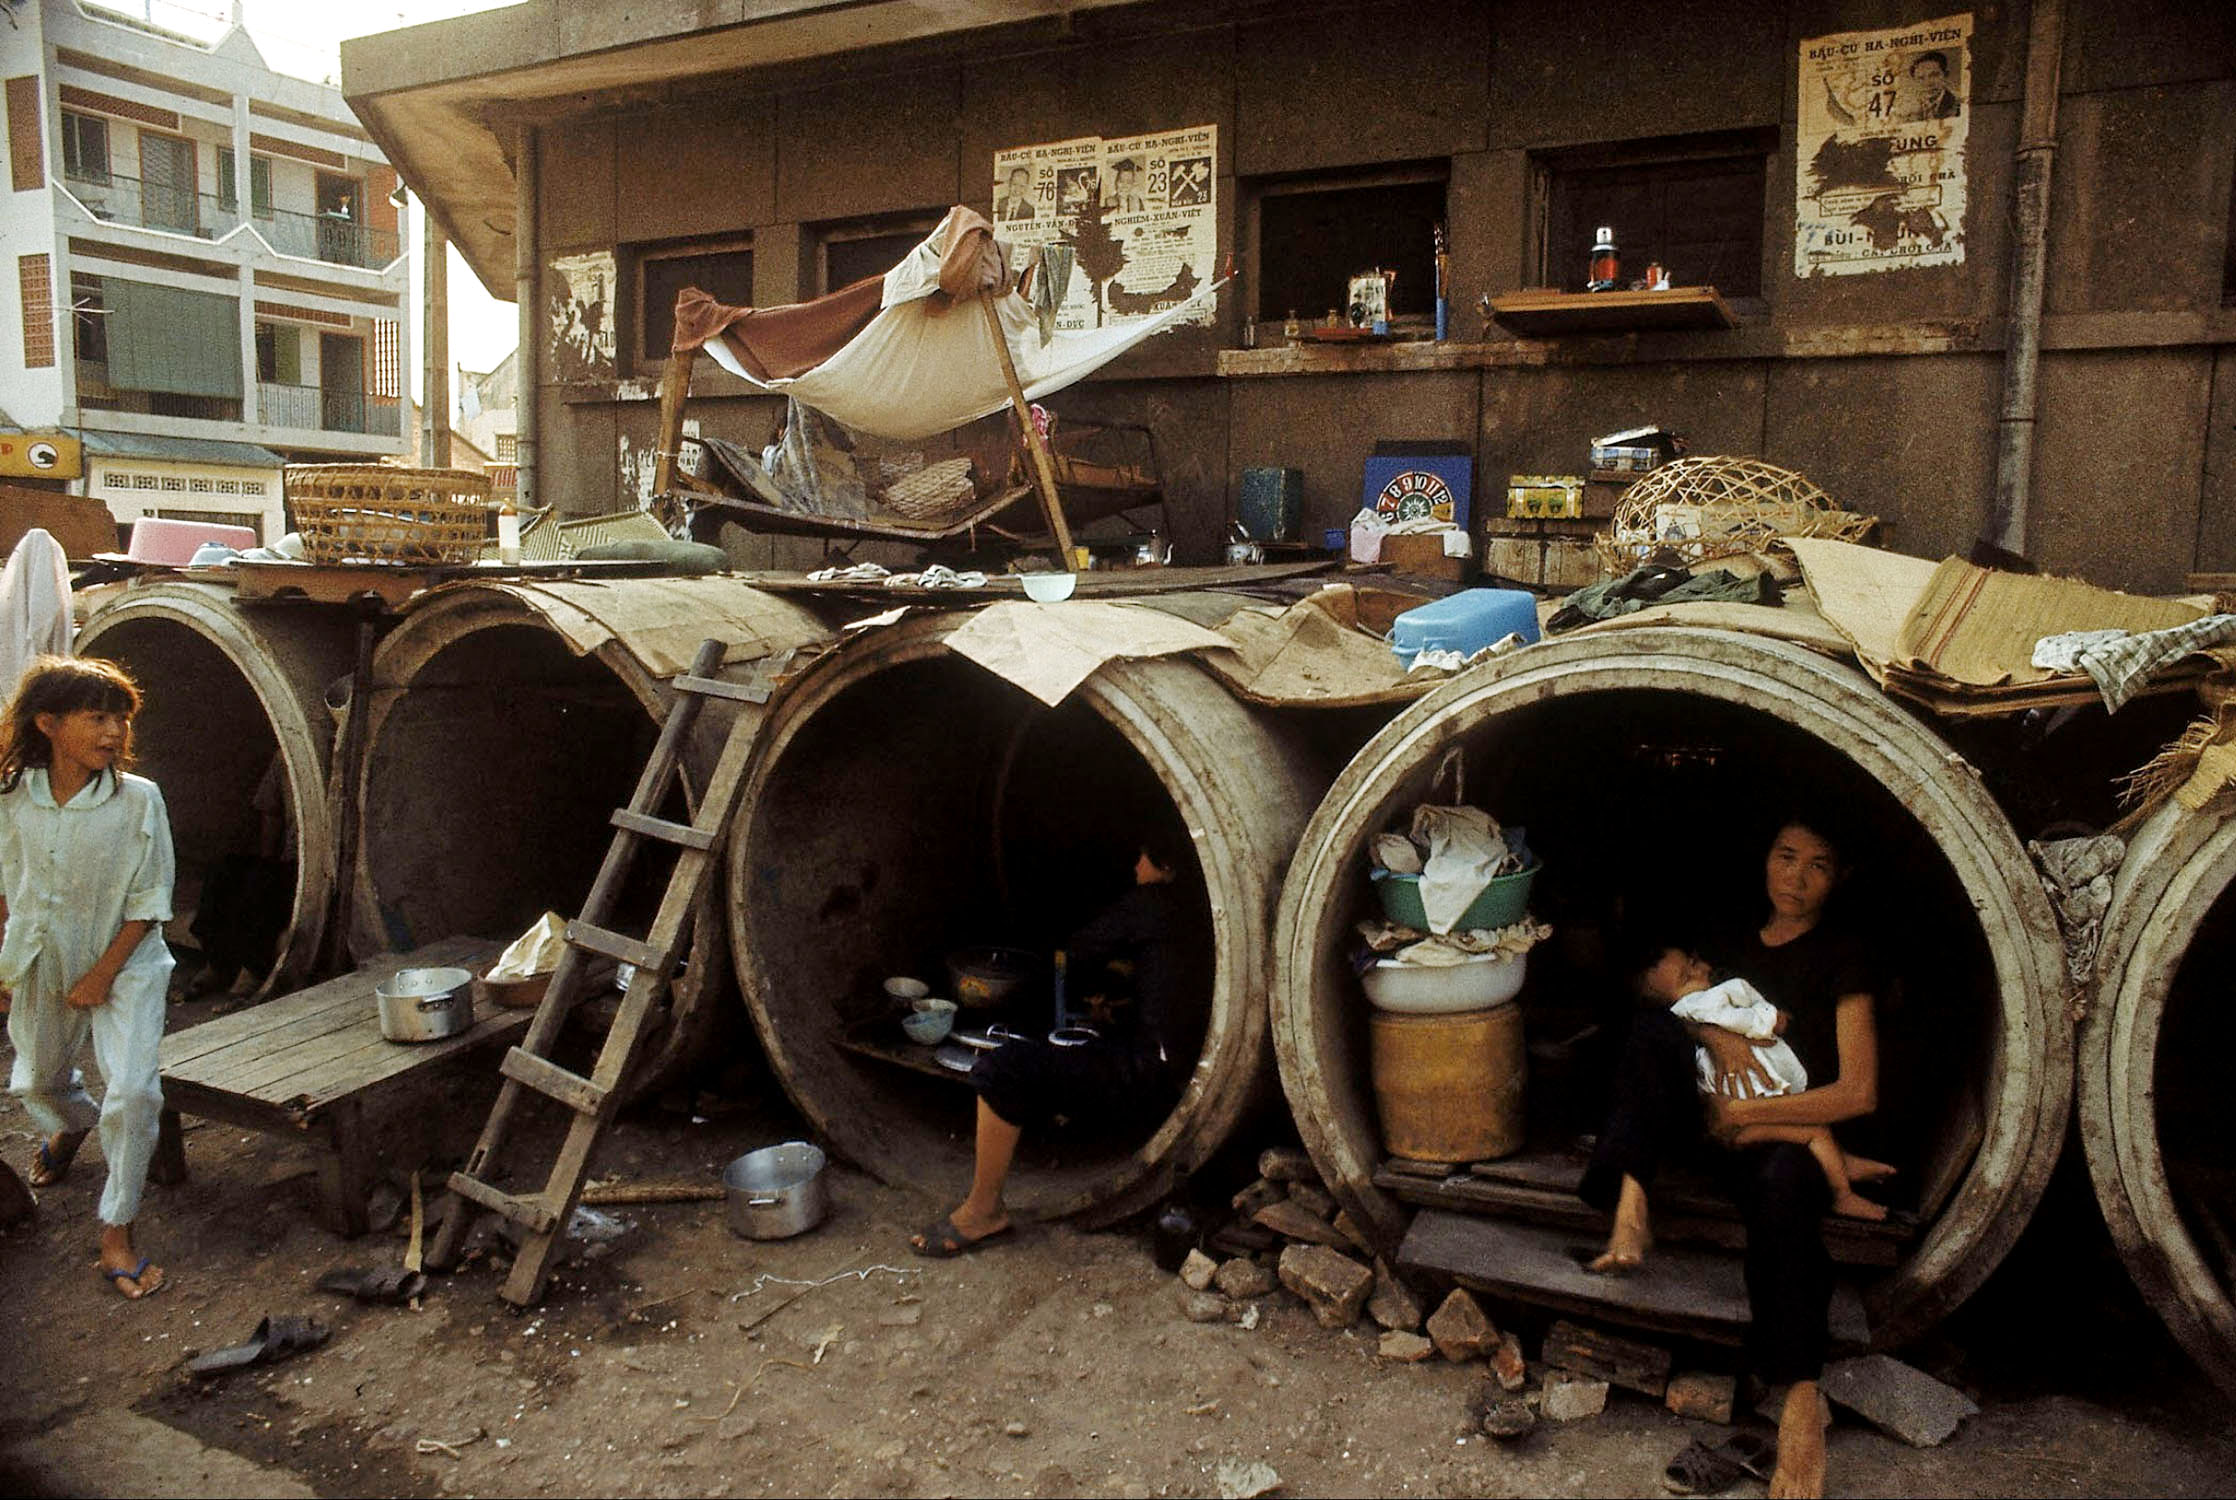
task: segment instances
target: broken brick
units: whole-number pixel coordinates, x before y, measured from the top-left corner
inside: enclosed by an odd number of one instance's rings
[[[1346,1328],[1356,1321],[1373,1286],[1374,1276],[1369,1268],[1329,1247],[1313,1245],[1291,1245],[1280,1254],[1279,1280],[1310,1306],[1317,1321],[1324,1327],[1334,1329]]]
[[[1427,1333],[1447,1360],[1460,1362],[1484,1355],[1497,1346],[1498,1331],[1472,1295],[1464,1289],[1455,1288],[1427,1321]]]

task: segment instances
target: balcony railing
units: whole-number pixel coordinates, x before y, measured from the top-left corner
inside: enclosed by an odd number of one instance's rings
[[[333,264],[380,270],[394,261],[399,252],[399,236],[393,231],[378,229],[338,216],[305,214],[282,210],[257,216],[257,227],[277,252],[314,259]]]
[[[67,188],[94,215],[103,220],[216,240],[245,222],[239,202],[113,174],[101,180],[68,177]],[[395,261],[401,245],[397,232],[375,228],[338,216],[260,209],[253,213],[253,225],[274,250],[282,254],[360,268],[381,269]]]
[[[68,189],[95,217],[108,221],[216,240],[241,223],[238,207],[206,194],[114,174],[103,179],[67,178]]]
[[[314,387],[268,382],[259,382],[259,416],[264,425],[391,437],[402,436],[400,400],[359,392],[330,392]]]

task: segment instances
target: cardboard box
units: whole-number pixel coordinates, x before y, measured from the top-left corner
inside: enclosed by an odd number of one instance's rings
[[[1579,518],[1584,514],[1582,500],[1585,481],[1581,475],[1513,475],[1508,485],[1506,515],[1514,519]]]
[[[1381,561],[1390,565],[1394,573],[1459,582],[1473,576],[1474,558],[1467,556],[1448,556],[1444,549],[1444,533],[1426,533],[1386,535],[1381,540]]]

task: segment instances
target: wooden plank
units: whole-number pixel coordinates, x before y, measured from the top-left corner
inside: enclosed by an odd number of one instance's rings
[[[682,847],[704,851],[712,847],[717,837],[714,833],[700,830],[688,825],[624,809],[617,809],[610,818],[611,825],[639,835]]]
[[[766,704],[771,695],[767,686],[756,683],[734,683],[715,678],[684,674],[672,679],[669,684],[671,690],[754,704]]]
[[[1546,1364],[1599,1379],[1659,1400],[1666,1392],[1674,1360],[1670,1349],[1615,1336],[1564,1320],[1555,1321],[1544,1337],[1540,1357]]]
[[[169,1034],[161,1045],[160,1066],[165,1070],[221,1048],[245,1042],[258,1043],[299,1020],[334,1011],[352,1013],[371,996],[374,985],[404,967],[468,966],[493,950],[488,939],[453,936],[408,953],[380,955],[349,974]]]
[[[1503,325],[1524,336],[1539,337],[1643,331],[1734,327],[1736,320],[1713,286],[1672,288],[1661,291],[1616,291],[1596,293],[1567,293],[1552,291],[1524,291],[1490,299],[1493,316]]]
[[[581,1114],[594,1114],[604,1108],[608,1095],[588,1080],[546,1059],[513,1047],[499,1064],[502,1075],[525,1085]]]
[[[398,1044],[379,1039],[362,1051],[335,1060],[322,1069],[295,1079],[297,1106],[315,1111],[343,1098],[356,1097],[368,1099],[426,1069],[448,1063],[460,1054],[509,1040],[526,1029],[534,1012],[494,1007],[478,1014],[476,1022],[467,1032],[433,1043]]]
[[[535,1234],[548,1234],[558,1221],[550,1210],[534,1200],[502,1192],[462,1173],[453,1173],[448,1184],[451,1191],[522,1226]]]
[[[463,1039],[455,1037],[428,1043],[390,1043],[381,1036],[376,1004],[369,996],[345,1024],[275,1042],[260,1053],[254,1047],[234,1047],[222,1055],[222,1067],[207,1058],[173,1076],[190,1077],[203,1085],[244,1096],[283,1100],[300,1092],[300,1079],[327,1070],[338,1059],[376,1048],[389,1050],[397,1069],[407,1070],[439,1058]],[[498,1014],[498,1007],[488,1002],[477,1013],[476,1024]],[[485,945],[485,956],[496,951],[495,944]],[[380,1077],[393,1070],[376,1070]]]
[[[864,1029],[839,1036],[834,1043],[839,1049],[942,1081],[969,1086],[968,1076],[939,1064],[933,1054],[934,1049],[921,1047],[913,1043],[888,1043],[865,1034]]]
[[[664,969],[671,956],[650,942],[629,937],[584,920],[575,920],[566,925],[566,941],[573,946],[629,964],[639,969]]]
[[[368,1232],[368,1194],[372,1178],[372,1158],[365,1135],[362,1102],[354,1099],[341,1102],[328,1116],[324,1125],[331,1150],[320,1158],[322,1199],[331,1227],[344,1238],[353,1238]]]
[[[277,1133],[300,1131],[310,1128],[309,1123],[278,1105],[258,1100],[249,1100],[174,1080],[166,1080],[163,1086],[167,1106],[182,1115],[215,1121],[245,1129]]]
[[[1659,1245],[1635,1275],[1614,1278],[1590,1275],[1572,1255],[1577,1238],[1566,1230],[1430,1211],[1418,1214],[1399,1248],[1397,1264],[1404,1269],[1449,1276],[1474,1289],[1628,1326],[1728,1343],[1741,1343],[1750,1321],[1740,1259],[1728,1253]],[[1829,1319],[1836,1343],[1859,1345],[1868,1343],[1868,1324],[1853,1285],[1837,1285]]]
[[[1525,1187],[1515,1183],[1463,1177],[1431,1182],[1384,1170],[1375,1173],[1374,1183],[1406,1203],[1456,1212],[1503,1217],[1562,1227],[1587,1238],[1604,1238],[1611,1220],[1567,1190]],[[1746,1229],[1729,1202],[1692,1203],[1680,1208],[1658,1191],[1654,1197],[1653,1224],[1658,1239],[1670,1243],[1707,1245],[1732,1250],[1744,1248]],[[1828,1251],[1836,1262],[1885,1268],[1899,1263],[1910,1229],[1828,1216],[1822,1222]]]

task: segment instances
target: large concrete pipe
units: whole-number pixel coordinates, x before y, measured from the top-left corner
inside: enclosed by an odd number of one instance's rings
[[[290,603],[238,605],[224,586],[171,579],[129,586],[96,610],[77,639],[78,654],[117,660],[143,688],[144,706],[135,728],[141,770],[163,787],[178,857],[177,929],[183,931],[199,904],[205,879],[221,858],[258,854],[262,829],[255,794],[276,757],[297,854],[291,914],[260,995],[307,980],[323,939],[334,888],[334,820],[328,785],[336,725],[325,699],[329,684],[346,680],[355,657],[356,621],[347,611]]]
[[[577,915],[613,833],[611,814],[627,802],[666,709],[662,684],[687,666],[700,639],[729,642],[723,676],[744,681],[781,654],[821,642],[827,629],[815,615],[733,578],[545,584],[466,583],[426,594],[382,644],[375,658],[360,801],[364,815],[349,939],[358,954],[407,949],[458,933],[509,938],[547,909]],[[671,986],[669,1024],[649,1039],[635,1078],[645,1088],[695,1058],[732,992],[718,898],[710,893],[695,924],[688,957]],[[733,717],[725,700],[710,700],[685,760],[685,788],[692,799],[718,754]],[[649,926],[667,863],[648,855],[609,926],[637,933]],[[762,708],[739,704],[749,733]],[[687,817],[679,800],[664,815]]]
[[[2103,930],[2092,1002],[2080,1038],[2077,1097],[2081,1132],[2095,1189],[2116,1247],[2137,1285],[2190,1356],[2231,1396],[2236,1396],[2236,1308],[2230,1297],[2236,1266],[2236,1178],[2229,1165],[2232,1111],[2226,1074],[2236,1034],[2228,977],[2236,960],[2236,819],[2166,806],[2147,820],[2131,842]]]
[[[1303,1139],[1337,1197],[1386,1248],[1402,1236],[1411,1211],[1373,1181],[1383,1157],[1368,1063],[1366,1005],[1346,960],[1351,926],[1367,910],[1367,843],[1429,799],[1436,766],[1454,745],[1465,750],[1467,800],[1526,827],[1545,867],[1535,891],[1555,926],[1612,888],[1628,886],[1632,910],[1681,892],[1728,891],[1724,917],[1735,926],[1757,916],[1767,824],[1791,796],[1838,809],[1866,847],[1857,897],[1902,984],[1881,1009],[1880,1129],[1927,1221],[1864,1293],[1875,1343],[1896,1345],[1945,1314],[1980,1284],[2009,1248],[2035,1206],[2061,1145],[2073,1065],[2057,931],[2046,899],[2008,823],[1963,761],[1853,669],[1786,642],[1709,630],[1645,627],[1546,644],[1456,678],[1391,721],[1343,771],[1305,832],[1284,890],[1274,958],[1273,1025],[1281,1076]],[[1592,1128],[1589,1079],[1565,1091],[1539,1079],[1531,1103],[1574,1106],[1558,1145]],[[1525,1008],[1563,1000],[1546,993],[1562,949],[1534,952]]]
[[[1309,747],[1316,726],[1239,702],[1200,664],[1181,658],[1106,663],[1054,709],[947,648],[954,617],[907,620],[834,648],[773,705],[732,841],[729,921],[742,987],[773,1070],[817,1132],[878,1178],[954,1200],[971,1171],[971,1091],[927,1060],[912,1068],[879,983],[888,975],[919,975],[945,988],[944,955],[973,943],[1008,942],[1047,951],[1126,880],[1142,829],[1183,833],[1199,868],[1181,877],[1200,897],[1178,1053],[1195,1064],[1170,1110],[1088,1134],[1028,1137],[1008,1194],[1015,1213],[1105,1223],[1149,1204],[1221,1144],[1256,1097],[1271,1096],[1264,978],[1276,891],[1294,841],[1337,758]],[[900,1044],[898,1060],[848,1047],[864,1030]],[[1048,1026],[1045,1000],[1019,1024]]]

